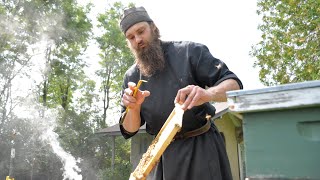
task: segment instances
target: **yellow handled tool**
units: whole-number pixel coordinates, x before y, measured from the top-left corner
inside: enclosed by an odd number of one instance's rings
[[[136,97],[137,92],[140,86],[143,82],[148,82],[145,80],[139,80],[137,85],[134,89],[132,96],[135,97]],[[127,107],[124,115],[120,121],[119,124],[121,125],[123,122],[127,113],[128,113],[129,109],[129,107]]]
[[[6,180],[14,180],[14,178],[10,178],[10,176],[6,176]]]

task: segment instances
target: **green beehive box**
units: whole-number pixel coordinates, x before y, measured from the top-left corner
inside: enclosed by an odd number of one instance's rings
[[[231,91],[227,93],[229,108],[233,113],[240,114],[242,118],[245,166],[244,168],[245,178],[250,180],[253,179],[315,179],[320,180],[320,81],[310,81],[307,82],[283,85],[261,89],[253,90],[247,90]]]

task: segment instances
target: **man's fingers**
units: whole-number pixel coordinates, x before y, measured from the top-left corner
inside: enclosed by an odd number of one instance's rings
[[[131,95],[128,93],[129,94],[125,93],[122,98],[125,105],[131,103],[135,103],[136,102],[136,98],[135,98]]]
[[[183,104],[185,101],[187,97],[187,96],[190,92],[189,91],[191,90],[186,89],[182,89],[180,90],[179,90],[177,98],[177,102],[180,104]]]
[[[186,100],[184,102],[182,106],[182,109],[186,110],[190,103],[192,102],[194,97],[196,93],[196,88],[195,88],[192,87],[188,88],[188,95],[186,96]]]
[[[133,82],[128,82],[128,89],[127,87],[124,91],[124,95],[127,95],[132,96],[134,91],[134,89],[136,86],[137,85]]]
[[[202,95],[201,92],[202,88],[198,86],[192,86],[192,90],[188,96],[184,104],[183,103],[183,108],[186,109],[191,109],[193,107],[198,105]]]
[[[188,86],[179,90],[175,99],[175,103],[178,103],[182,105],[182,109],[187,110],[185,109],[190,109],[195,106],[197,106],[203,103],[202,101],[203,95],[203,90],[201,87],[193,85],[188,85]]]
[[[132,88],[136,87],[136,83],[132,82],[128,82],[128,87],[130,88],[134,87]]]
[[[187,98],[190,94],[192,91],[194,87],[194,85],[190,85],[186,87],[181,89],[178,91],[174,102],[176,103],[183,104],[184,104]]]
[[[197,105],[197,103],[199,100],[201,96],[199,90],[198,92],[199,89],[198,88],[194,88],[195,93],[190,103],[187,108],[187,109],[191,109],[193,107]]]
[[[150,92],[148,91],[142,91],[142,95],[145,97],[146,97],[150,96]]]
[[[177,93],[176,97],[175,98],[174,103],[179,103],[180,101],[180,89]]]
[[[134,91],[128,88],[124,90],[124,95],[127,95],[132,96],[133,92]]]
[[[133,82],[128,82],[128,88],[125,89],[122,98],[123,105],[130,108],[134,108],[141,105],[146,97],[150,96],[150,92],[146,90],[147,91],[142,91],[138,89],[137,92],[136,96],[134,98],[133,96],[136,86],[137,85]]]

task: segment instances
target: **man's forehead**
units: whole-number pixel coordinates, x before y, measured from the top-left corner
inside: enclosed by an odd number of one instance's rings
[[[138,23],[137,23],[130,27],[126,32],[126,36],[130,35],[131,34],[132,34],[138,30],[142,28],[148,27],[149,26],[148,22],[140,22]]]

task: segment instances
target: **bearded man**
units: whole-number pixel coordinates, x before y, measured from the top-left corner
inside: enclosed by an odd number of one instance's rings
[[[225,63],[220,60],[213,57],[206,46],[202,44],[192,42],[162,41],[158,29],[143,7],[133,7],[125,11],[120,23],[120,27],[126,38],[129,46],[137,61],[125,72],[122,95],[122,114],[120,126],[121,132],[126,139],[134,136],[142,125],[146,124],[146,132],[152,135],[157,135],[162,126],[174,108],[175,103],[179,103],[185,112],[183,116],[183,123],[181,131],[177,134],[174,141],[168,146],[154,170],[154,177],[147,177],[156,180],[228,180],[232,179],[230,167],[223,139],[213,122],[206,120],[206,114],[214,115],[215,109],[209,102],[217,102],[226,101],[226,91],[242,89],[242,84],[238,77],[232,72],[228,68]],[[141,85],[135,97],[132,96],[136,83],[140,80],[147,80],[148,82]],[[128,106],[131,111],[124,111]]]

